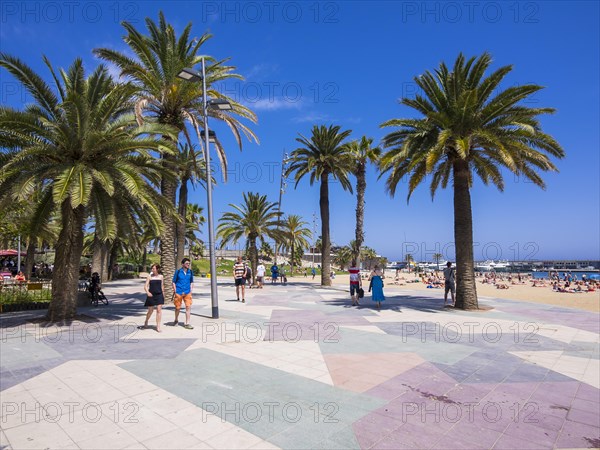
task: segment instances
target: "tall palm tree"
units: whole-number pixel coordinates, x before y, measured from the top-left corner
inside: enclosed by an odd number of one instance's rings
[[[241,150],[242,142],[242,135],[251,140],[258,142],[253,132],[240,121],[237,117],[256,122],[256,116],[246,107],[223,95],[212,88],[215,83],[232,78],[242,78],[238,75],[233,73],[234,67],[225,65],[226,60],[216,61],[211,57],[200,54],[201,48],[212,36],[206,33],[199,38],[191,38],[191,22],[186,26],[178,37],[173,27],[167,23],[164,14],[160,11],[158,24],[149,18],[145,19],[148,35],[141,34],[131,23],[123,22],[126,34],[123,39],[135,56],[133,58],[111,49],[103,48],[93,50],[96,55],[115,64],[121,71],[121,75],[127,77],[136,87],[136,112],[140,121],[149,119],[173,126],[182,134],[188,144],[193,145],[187,125],[193,129],[199,142],[203,119],[202,99],[204,95],[201,83],[190,83],[177,77],[183,68],[198,66],[203,56],[209,63],[206,73],[207,96],[213,98],[225,98],[233,107],[231,111],[209,110],[209,115],[226,123],[234,135]],[[176,218],[165,213],[162,218],[164,223],[164,231],[160,239],[161,263],[166,280],[174,275],[176,264]],[[177,182],[166,178],[161,181],[161,192],[169,201],[175,208]],[[226,157],[222,146],[217,142],[218,156],[226,174]],[[165,152],[162,156],[166,166],[171,170],[174,157]],[[165,297],[170,299],[172,289],[170,283],[165,283]]]
[[[291,162],[286,172],[286,176],[294,173],[295,187],[305,175],[310,174],[310,182],[311,186],[315,181],[320,181],[320,212],[321,216],[322,260],[321,282],[322,286],[331,286],[330,274],[331,254],[329,203],[329,177],[339,181],[343,189],[352,192],[352,187],[348,177],[352,170],[352,159],[347,149],[342,142],[351,134],[351,130],[340,131],[340,126],[313,126],[311,138],[301,136],[295,139],[303,146],[294,150],[289,157]]]
[[[296,251],[300,249],[304,249],[310,246],[309,240],[312,236],[311,228],[307,228],[308,222],[303,221],[300,215],[288,215],[283,221],[283,230],[285,235],[284,240],[282,243],[284,251],[290,251],[291,255],[291,274],[293,277],[294,264],[296,257]]]
[[[358,268],[360,265],[360,249],[364,242],[364,199],[366,188],[366,171],[367,163],[377,163],[381,154],[381,149],[377,147],[372,148],[373,139],[363,136],[360,141],[355,140],[346,144],[349,152],[353,155],[355,162],[353,173],[357,180],[356,185],[357,199],[356,212],[355,247],[353,256],[356,260]]]
[[[451,71],[443,62],[434,73],[428,72],[414,79],[425,95],[417,95],[414,99],[404,98],[401,103],[418,111],[424,117],[417,119],[392,119],[381,126],[398,128],[384,138],[384,146],[390,149],[383,158],[381,164],[382,173],[390,172],[385,186],[393,196],[398,183],[404,175],[410,175],[408,198],[428,174],[433,174],[430,189],[432,199],[440,184],[444,189],[452,179],[454,195],[454,234],[456,249],[457,287],[456,306],[465,309],[477,309],[478,305],[474,274],[472,213],[470,190],[473,184],[473,172],[487,185],[490,181],[501,191],[505,188],[500,168],[505,167],[515,174],[522,175],[540,187],[546,187],[538,171],[557,171],[548,154],[561,159],[565,152],[552,137],[542,131],[538,116],[555,112],[550,108],[531,108],[519,103],[541,90],[542,86],[527,84],[498,91],[498,86],[506,75],[512,70],[512,66],[503,66],[488,76],[484,76],[491,63],[491,56],[485,53],[479,57],[467,59],[460,53]]]
[[[203,208],[196,204],[188,204],[186,210],[187,215],[186,219],[185,242],[191,247],[194,245],[202,243],[202,240],[196,236],[196,232],[201,232],[200,227],[204,224],[206,219],[203,214]]]
[[[62,70],[57,74],[46,58],[45,60],[54,82],[56,93],[38,74],[18,59],[0,52],[0,65],[9,71],[31,95],[35,102],[21,111],[6,107],[0,108],[0,146],[10,152],[10,158],[3,165],[0,175],[0,192],[16,200],[23,200],[31,196],[33,187],[39,188],[40,201],[35,214],[60,210],[61,228],[56,246],[55,265],[52,281],[52,299],[48,312],[48,319],[54,321],[69,319],[75,317],[80,257],[82,253],[85,221],[89,208],[94,204],[100,204],[104,198],[117,195],[128,196],[156,217],[161,216],[156,201],[157,195],[151,184],[159,181],[162,169],[149,152],[159,150],[168,152],[168,142],[154,139],[155,135],[173,136],[169,127],[150,124],[139,126],[131,112],[132,87],[127,84],[116,84],[102,64],[86,79],[81,59],[76,59],[67,71]],[[95,218],[97,224],[107,224],[115,220],[115,213],[109,204],[104,216]]]
[[[268,202],[266,195],[261,195],[257,193],[248,192],[243,194],[243,201],[241,205],[229,204],[237,212],[228,212],[224,213],[217,228],[217,237],[221,238],[221,248],[230,242],[236,244],[242,237],[246,237],[246,244],[253,269],[253,283],[255,278],[258,261],[257,240],[264,244],[266,238],[272,239],[281,242],[284,235],[278,228],[280,224],[280,214],[277,209],[277,202]]]
[[[178,218],[176,226],[176,261],[180,261],[184,256],[184,252],[187,232],[188,183],[194,188],[198,182],[202,183],[206,176],[206,166],[204,158],[201,152],[197,151],[195,147],[187,144],[179,144],[179,151],[176,157],[175,165],[175,169],[179,175],[180,182],[178,200]]]

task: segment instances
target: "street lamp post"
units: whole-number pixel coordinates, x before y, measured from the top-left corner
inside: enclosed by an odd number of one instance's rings
[[[184,68],[177,76],[187,81],[202,81],[204,131],[204,135],[206,174],[207,206],[208,223],[209,245],[209,256],[210,262],[212,318],[215,319],[219,318],[218,301],[215,243],[213,216],[212,189],[212,176],[210,168],[210,141],[211,135],[215,138],[215,133],[210,131],[208,127],[208,108],[209,104],[214,107],[221,110],[229,110],[233,108],[230,103],[223,99],[217,99],[208,101],[207,96],[205,59],[201,58],[201,65],[202,70],[201,74],[194,70],[189,68]]]
[[[280,180],[279,198],[278,205],[278,221],[277,230],[279,230],[281,223],[281,206],[283,193],[285,192],[286,182],[285,184],[284,177],[286,168],[288,160],[288,154],[284,151],[282,161],[282,166]],[[275,251],[274,262],[277,263],[277,261],[279,246],[277,240],[275,240]],[[291,267],[293,267],[293,260],[291,263]]]

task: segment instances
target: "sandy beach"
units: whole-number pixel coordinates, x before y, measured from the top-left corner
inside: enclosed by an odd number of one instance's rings
[[[563,293],[555,292],[549,287],[532,287],[530,282],[524,285],[510,285],[509,289],[497,289],[494,285],[483,284],[478,280],[477,285],[477,291],[480,298],[490,297],[546,304],[579,309],[599,313],[600,309],[600,292],[586,293]],[[443,292],[443,289],[427,289],[427,285],[423,283],[407,283],[403,285],[393,284],[394,277],[386,277],[385,282],[385,291],[391,293],[402,291],[414,291]],[[288,277],[288,283],[301,282],[310,282],[316,284],[320,284],[320,277],[316,276],[313,281],[310,276]],[[349,275],[337,275],[333,282],[334,286],[347,286],[349,282]],[[402,274],[404,282],[415,278],[407,274]]]

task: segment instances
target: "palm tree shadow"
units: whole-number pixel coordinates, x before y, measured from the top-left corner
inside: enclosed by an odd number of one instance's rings
[[[319,301],[320,303],[332,306],[337,306],[346,309],[352,308],[363,311],[367,310],[371,310],[375,312],[380,311],[392,311],[401,313],[405,310],[412,310],[424,312],[438,313],[447,311],[453,309],[444,307],[443,300],[429,297],[406,295],[396,295],[392,296],[386,296],[386,300],[381,303],[381,307],[378,311],[376,303],[367,297],[361,299],[359,306],[352,306],[350,297]]]

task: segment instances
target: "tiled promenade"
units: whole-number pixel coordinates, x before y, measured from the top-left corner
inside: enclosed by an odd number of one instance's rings
[[[235,301],[234,287],[224,280],[219,286],[221,319],[211,320],[207,280],[197,282],[191,329],[163,325],[163,332],[136,329],[144,320],[141,280],[113,282],[105,286],[111,305],[80,309],[83,320],[66,327],[45,327],[33,319],[44,312],[11,313],[0,316],[2,337],[0,357],[0,449],[42,448],[63,449],[164,449],[235,448],[518,449],[595,448],[600,447],[600,422],[599,314],[522,302],[484,298],[479,301],[490,310],[469,313],[443,308],[440,291],[423,292],[385,288],[388,300],[378,312],[365,297],[360,308],[350,307],[346,291],[323,289],[301,283],[248,291],[245,304]],[[163,323],[173,322],[173,306],[164,310]]]

